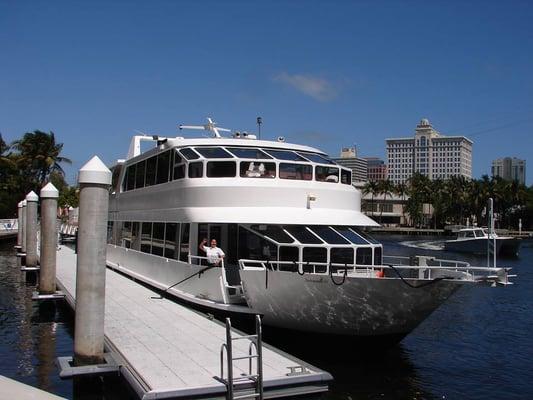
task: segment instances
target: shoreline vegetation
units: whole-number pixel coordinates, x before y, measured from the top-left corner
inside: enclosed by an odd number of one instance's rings
[[[59,191],[58,207],[78,207],[78,195],[76,186],[69,186],[65,180],[65,174],[61,164],[72,164],[71,160],[61,155],[63,144],[57,143],[53,132],[48,133],[38,130],[24,134],[21,139],[16,140],[9,144],[5,142],[0,133],[0,218],[17,218],[17,205],[31,190],[39,195],[41,188],[50,181]]]
[[[533,186],[527,187],[515,181],[510,181],[497,177],[489,177],[485,174],[479,179],[468,179],[463,176],[453,176],[447,180],[431,180],[427,177],[419,173],[415,173],[405,184],[395,184],[388,180],[367,182],[363,188],[363,193],[370,196],[369,207],[374,208],[373,202],[387,201],[395,194],[402,204],[403,219],[408,222],[401,227],[441,230],[450,225],[471,225],[486,226],[487,216],[487,200],[492,197],[494,201],[494,213],[496,221],[496,228],[518,231],[520,219],[522,223],[522,230],[531,230],[533,225]],[[376,212],[371,216],[380,222],[383,213]],[[374,197],[380,196],[379,200]]]

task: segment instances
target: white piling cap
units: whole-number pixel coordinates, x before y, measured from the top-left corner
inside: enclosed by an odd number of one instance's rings
[[[33,191],[32,191],[26,195],[26,201],[29,202],[38,202],[39,198],[35,192]]]
[[[24,206],[23,201],[20,201],[18,204],[18,208],[22,208]]]
[[[110,185],[112,176],[111,172],[96,155],[92,158],[80,169],[78,179],[78,183],[83,184],[95,184]]]
[[[27,206],[27,202],[25,199],[21,201],[23,207]]]
[[[59,193],[55,186],[50,182],[49,182],[41,189],[40,193],[40,197],[43,198],[57,198],[59,197]]]

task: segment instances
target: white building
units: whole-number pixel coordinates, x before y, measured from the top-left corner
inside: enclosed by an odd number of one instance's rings
[[[354,147],[342,148],[341,151],[340,158],[334,158],[333,160],[338,164],[352,170],[352,182],[365,182],[368,180],[367,165],[367,160],[357,156],[357,150],[355,146]]]
[[[472,179],[472,141],[464,136],[444,136],[434,129],[427,119],[422,119],[416,128],[414,137],[386,139],[388,162],[388,171],[389,179],[396,184],[405,182],[416,172],[424,175],[431,179],[447,179],[455,175]]]
[[[526,176],[525,177],[526,165],[526,161],[513,157],[507,157],[498,159],[492,161],[492,176],[496,177],[497,176],[502,178],[506,180],[512,180],[516,181],[521,184],[525,184]]]

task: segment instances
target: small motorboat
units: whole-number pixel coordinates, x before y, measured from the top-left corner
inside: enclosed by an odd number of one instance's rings
[[[464,253],[479,254],[487,254],[488,244],[489,238],[491,241],[495,239],[495,248],[497,255],[518,256],[521,243],[521,239],[509,236],[500,236],[495,233],[490,234],[486,228],[472,227],[474,228],[466,228],[459,230],[457,238],[452,240],[445,241],[445,250]]]

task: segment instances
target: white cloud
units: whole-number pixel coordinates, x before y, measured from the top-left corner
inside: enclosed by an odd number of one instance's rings
[[[309,75],[295,74],[292,75],[285,72],[283,72],[274,77],[274,81],[285,83],[302,93],[313,98],[313,99],[324,102],[332,100],[337,96],[338,90],[329,82],[325,79]]]

